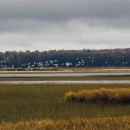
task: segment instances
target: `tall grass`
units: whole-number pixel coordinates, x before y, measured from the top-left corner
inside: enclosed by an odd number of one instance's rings
[[[130,104],[123,105],[121,104],[104,104],[92,103],[90,102],[86,104],[85,102],[81,103],[82,102],[66,102],[64,99],[64,95],[69,91],[77,92],[77,91],[86,89],[89,90],[104,88],[130,88],[130,85],[126,84],[125,85],[121,84],[108,85],[95,84],[91,85],[79,85],[81,84],[73,85],[68,84],[64,85],[53,85],[49,84],[47,85],[43,84],[45,85],[0,85],[0,123],[5,122],[10,122],[15,123],[20,121],[23,120],[29,121],[30,120],[39,120],[48,119],[56,121],[57,120],[69,120],[75,118],[90,118],[105,117],[109,117],[130,116]]]
[[[67,120],[58,120],[56,121],[47,119],[45,120],[37,121],[39,120],[27,121],[21,121],[15,124],[9,123],[5,123],[3,122],[0,126],[0,130],[130,130],[130,116],[124,116],[126,117],[122,117],[114,118],[116,117],[100,118],[95,118],[89,119],[83,118],[79,118]]]
[[[106,103],[122,103],[126,104],[130,103],[130,88],[118,88],[114,89],[106,88],[102,88],[100,89],[86,90],[82,90],[78,92],[69,92],[65,94],[65,100],[69,100],[74,101],[72,100],[83,102],[81,101],[90,102]]]

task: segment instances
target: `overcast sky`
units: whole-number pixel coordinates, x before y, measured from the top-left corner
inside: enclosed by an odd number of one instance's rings
[[[32,51],[37,50],[42,51],[49,50],[74,49],[72,50],[87,49],[100,49],[123,48],[130,48],[130,0],[0,0],[0,52],[9,51],[15,51],[13,50],[20,51],[30,50]]]

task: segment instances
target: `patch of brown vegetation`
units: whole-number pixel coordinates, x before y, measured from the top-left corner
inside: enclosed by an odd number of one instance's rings
[[[94,89],[95,90],[82,90],[78,92],[70,92],[66,93],[64,98],[66,99],[64,100],[71,101],[78,101],[83,102],[83,101],[87,102],[91,102],[106,103],[122,103],[126,104],[130,103],[130,90],[129,88],[125,88],[111,89],[102,88],[98,90]]]
[[[81,118],[66,120],[60,120],[56,121],[52,120],[45,120],[37,121],[39,120],[31,121],[22,121],[15,124],[9,123],[5,123],[3,122],[0,126],[0,130],[129,130],[130,128],[130,117],[128,116],[124,116],[126,117],[120,117],[116,118],[116,117],[101,118],[97,118],[87,119]]]

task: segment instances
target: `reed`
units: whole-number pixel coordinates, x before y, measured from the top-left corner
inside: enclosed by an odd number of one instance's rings
[[[70,92],[66,93],[64,98],[66,99],[64,100],[70,101],[74,101],[72,100],[83,102],[83,101],[87,102],[91,102],[106,103],[121,103],[126,104],[130,103],[130,89],[128,88],[117,88],[113,89],[107,88],[102,88],[100,89],[86,90],[82,90],[78,92]]]
[[[129,88],[130,86],[129,84],[114,84],[110,85],[96,84],[80,84],[74,85],[70,84],[54,85],[50,84],[38,85],[13,85],[9,84],[11,85],[0,85],[0,124],[3,122],[7,122],[16,123],[21,121],[24,120],[28,121],[33,120],[41,120],[48,119],[56,121],[59,120],[67,120],[77,118],[86,118],[109,117],[115,117],[130,116],[130,104],[119,104],[121,103],[113,104],[106,104],[86,102],[69,102],[64,100],[64,97],[65,93],[72,91],[73,92],[77,92],[80,90],[85,90],[83,89],[91,90],[103,88]]]
[[[90,119],[84,118],[79,118],[67,120],[57,120],[57,121],[46,119],[42,120],[38,121],[40,120],[25,121],[21,121],[15,124],[9,123],[5,123],[3,122],[0,126],[0,130],[130,130],[130,116],[124,116],[126,117],[121,117],[115,118],[117,117],[100,118],[94,118]]]

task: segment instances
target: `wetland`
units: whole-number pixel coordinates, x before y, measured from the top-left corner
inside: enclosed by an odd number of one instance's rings
[[[7,84],[0,84],[0,121],[1,123],[0,128],[8,128],[2,124],[6,123],[8,127],[10,127],[10,123],[14,124],[14,129],[16,124],[20,122],[23,124],[23,129],[29,129],[25,124],[26,121],[28,125],[32,120],[38,129],[40,126],[38,123],[37,126],[35,121],[43,121],[46,127],[45,130],[54,128],[57,129],[61,129],[60,125],[65,128],[69,130],[74,128],[73,127],[77,125],[77,122],[82,125],[83,120],[91,120],[91,124],[92,128],[88,127],[91,130],[93,129],[93,127],[98,130],[100,125],[107,130],[110,120],[114,121],[115,126],[110,124],[112,130],[121,128],[120,125],[122,123],[122,130],[125,128],[129,128],[130,121],[129,116],[130,118],[130,103],[126,104],[119,103],[111,104],[103,104],[90,102],[84,103],[86,102],[77,102],[65,101],[64,98],[65,93],[70,92],[76,92],[84,90],[91,90],[105,88],[107,89],[124,88],[130,89],[130,83],[124,83],[130,81],[129,73],[114,75],[116,74],[100,75],[95,75],[95,72],[94,75],[73,76],[74,75],[60,76],[47,76],[37,77],[36,75],[31,77],[27,76],[12,76],[14,77],[8,76],[9,77],[1,76],[0,78],[0,82],[10,82]],[[109,84],[96,84],[98,83],[92,84],[93,82],[112,82]],[[54,122],[54,127],[49,121],[56,122],[62,122],[57,127]],[[64,121],[70,122],[69,126],[65,127]],[[99,125],[99,120],[106,123]],[[42,82],[47,82],[42,84],[39,84],[35,81]],[[11,84],[11,82],[18,82],[17,84]],[[29,82],[24,84],[19,82],[24,82],[24,81]],[[97,129],[95,127],[95,120],[97,124]],[[67,82],[73,81],[74,83],[64,83]],[[64,82],[58,84],[54,83],[55,82]],[[81,82],[86,82],[86,84],[82,84]],[[78,129],[82,126],[78,126],[76,128]],[[124,121],[124,123],[121,122],[122,118]],[[53,82],[50,85],[48,82]],[[17,125],[18,129],[21,127]],[[87,83],[89,80],[91,83]],[[84,123],[84,129],[86,126]],[[79,81],[76,85],[75,83]],[[116,81],[119,83],[114,83]],[[29,83],[32,82],[32,84]]]

